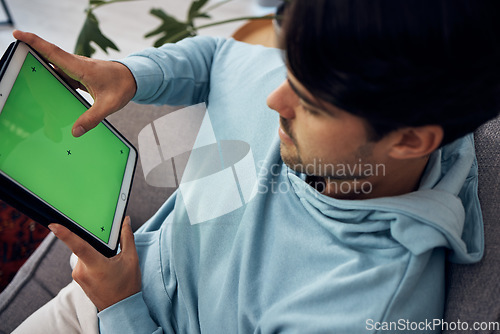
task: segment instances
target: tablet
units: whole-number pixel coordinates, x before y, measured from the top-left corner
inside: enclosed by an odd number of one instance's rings
[[[98,126],[81,137],[73,138],[71,130],[76,119],[90,107],[89,103],[73,89],[32,49],[24,43],[17,41],[11,45],[4,55],[0,69],[0,197],[41,224],[59,223],[67,227],[84,239],[105,256],[110,257],[116,254],[119,242],[120,232],[126,209],[137,159],[137,153],[134,147],[115,129],[106,121],[101,122]]]

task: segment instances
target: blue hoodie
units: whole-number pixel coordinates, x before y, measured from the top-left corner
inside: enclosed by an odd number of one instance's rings
[[[213,144],[221,156],[222,168],[202,167],[204,158],[190,160],[187,166],[199,166],[202,174],[189,176],[177,191],[135,235],[142,273],[142,291],[100,312],[101,333],[381,333],[439,333],[444,303],[444,270],[446,258],[461,263],[479,262],[483,252],[482,218],[477,193],[477,170],[472,135],[455,141],[432,154],[417,191],[399,196],[360,200],[339,200],[322,195],[306,183],[303,175],[289,169],[280,159],[277,114],[265,105],[266,96],[285,79],[286,71],[278,50],[248,45],[234,41],[207,37],[198,37],[156,49],[148,49],[121,60],[134,74],[138,88],[134,101],[141,103],[188,105],[207,102],[210,140],[200,147],[208,150]]]

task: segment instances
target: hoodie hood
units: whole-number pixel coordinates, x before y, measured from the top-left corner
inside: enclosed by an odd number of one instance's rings
[[[289,178],[302,202],[311,205],[305,205],[311,213],[320,211],[322,215],[330,219],[323,220],[324,226],[334,233],[339,232],[338,223],[341,222],[342,239],[351,236],[354,243],[365,242],[364,247],[369,243],[367,234],[376,235],[390,233],[391,238],[414,254],[419,255],[438,247],[448,248],[450,261],[458,263],[474,263],[482,258],[484,247],[483,222],[477,191],[478,174],[472,133],[433,152],[423,175],[418,191],[399,196],[360,200],[339,200],[322,195],[304,182],[302,177],[289,170]],[[335,228],[331,221],[338,225]]]

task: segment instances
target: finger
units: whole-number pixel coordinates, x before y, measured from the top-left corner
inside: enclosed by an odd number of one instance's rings
[[[95,104],[81,115],[78,118],[73,125],[72,130],[72,135],[75,137],[79,137],[95,127],[106,117],[105,112],[100,111],[99,104]]]
[[[87,91],[86,87],[80,84],[81,79],[81,75],[76,73],[83,73],[78,70],[81,58],[79,58],[71,54],[66,52],[55,45],[48,42],[34,34],[16,30],[12,33],[15,38],[28,44],[37,51],[49,62],[53,64],[58,72],[67,79],[74,88],[82,88]],[[93,111],[82,114],[74,125],[72,131],[73,137],[78,137],[82,135],[99,124],[101,120],[107,116],[106,111],[99,112],[99,109],[91,108]]]
[[[115,102],[108,97],[102,98],[94,94],[90,94],[95,97],[94,104],[87,111],[80,115],[73,125],[72,129],[72,133],[74,137],[79,137],[81,136],[95,127],[114,111],[118,109],[115,105]]]
[[[95,127],[101,122],[108,116],[114,112],[122,108],[124,105],[123,101],[119,99],[115,96],[111,94],[98,94],[94,92],[89,92],[94,98],[94,103],[91,108],[80,116],[74,123],[72,132],[74,137],[78,137],[89,131]],[[124,100],[128,102],[130,98]]]
[[[131,225],[130,217],[127,216],[124,220],[122,227],[121,235],[120,238],[120,242],[121,250],[123,254],[135,254],[137,253],[135,243],[134,236]]]
[[[65,227],[59,224],[51,224],[47,226],[55,235],[59,239],[64,242],[77,257],[86,265],[93,264],[99,259],[104,257],[98,252],[88,243],[75,234]]]
[[[61,69],[65,72],[72,72],[69,73],[75,80],[80,81],[79,79],[72,76],[72,73],[78,73],[78,71],[72,70],[75,65],[75,60],[76,56],[66,52],[55,45],[46,41],[38,36],[34,34],[15,30],[13,33],[14,38],[24,42],[29,45],[43,56],[48,62],[52,63]]]

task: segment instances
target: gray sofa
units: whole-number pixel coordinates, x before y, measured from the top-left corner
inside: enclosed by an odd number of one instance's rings
[[[500,268],[500,123],[500,117],[481,127],[475,134],[480,177],[479,194],[485,222],[486,248],[485,257],[480,263],[472,265],[450,265],[447,269],[447,302],[444,320],[448,322],[467,322],[471,327],[474,322],[500,322],[500,280],[498,276]],[[71,280],[71,270],[69,264],[70,251],[58,240],[50,234],[17,274],[13,281],[0,296],[0,333],[10,333],[22,320],[49,300],[64,286]],[[128,211],[135,229],[148,219],[175,189],[156,188],[146,184],[139,162],[131,193]],[[131,103],[120,112],[110,117],[111,122],[136,146],[139,131],[145,126],[165,113],[177,109],[172,107],[163,107],[143,106]],[[494,330],[466,331],[462,333],[500,333]],[[448,330],[443,333],[453,333],[458,331]]]

